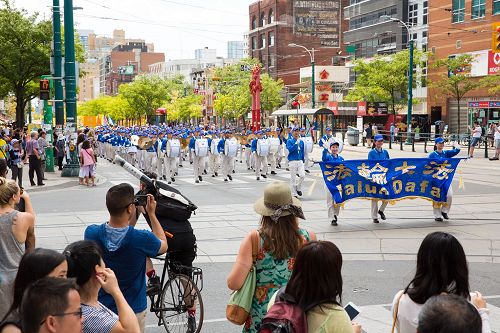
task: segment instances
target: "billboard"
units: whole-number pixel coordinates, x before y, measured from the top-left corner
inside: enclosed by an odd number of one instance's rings
[[[134,73],[134,66],[130,65],[126,66],[118,66],[118,74],[127,75],[133,75]]]
[[[294,34],[301,36],[308,36],[319,37],[321,46],[324,47],[332,47],[336,48],[340,47],[341,15],[341,0],[294,0],[293,6]]]

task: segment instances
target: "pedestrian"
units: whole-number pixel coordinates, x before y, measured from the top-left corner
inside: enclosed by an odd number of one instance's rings
[[[261,322],[267,311],[267,305],[272,295],[279,289],[287,284],[292,272],[296,255],[301,246],[305,243],[316,239],[315,234],[299,227],[298,218],[305,219],[302,210],[300,201],[293,197],[289,187],[285,182],[275,181],[268,185],[264,191],[264,196],[255,202],[254,209],[261,217],[260,228],[249,232],[241,243],[235,263],[227,279],[228,288],[232,290],[240,290],[253,264],[252,253],[258,253],[255,259],[256,277],[256,288],[253,299],[251,311],[243,328],[243,332],[257,333]],[[252,242],[257,237],[258,249],[253,249]]]
[[[337,139],[330,144],[329,152],[325,149],[324,149],[322,158],[322,162],[339,162],[344,160],[344,158],[338,154],[341,152],[340,143]],[[335,203],[334,199],[327,187],[326,190],[326,197],[328,212],[328,217],[331,222],[331,226],[337,226],[338,217],[340,212],[340,205]]]
[[[491,157],[490,160],[499,160],[500,154],[500,120],[496,126],[495,124],[493,137],[494,139],[495,151],[495,155],[492,159]]]
[[[479,126],[479,122],[475,121],[473,126],[472,129],[469,125],[469,129],[471,130],[472,134],[472,138],[470,144],[469,158],[473,158],[475,148],[478,144],[481,138],[482,133],[482,129],[480,125]]]
[[[361,326],[352,323],[347,312],[342,306],[342,300],[343,280],[341,272],[343,260],[341,252],[336,245],[329,241],[312,241],[302,246],[298,252],[294,263],[294,267],[288,284],[277,291],[270,300],[267,311],[271,311],[277,299],[292,299],[306,312],[308,332],[351,333],[361,333]]]
[[[301,190],[302,184],[305,178],[304,159],[304,142],[300,138],[299,128],[295,127],[292,131],[292,136],[287,140],[286,147],[288,151],[288,165],[290,172],[290,186],[292,193],[295,197],[303,195]],[[299,179],[297,180],[295,179],[298,174]]]
[[[476,308],[465,299],[456,295],[443,294],[434,296],[427,300],[419,314],[417,332],[420,333],[482,333],[482,323],[481,318]]]
[[[22,193],[15,181],[0,177],[0,277],[0,318],[3,318],[13,300],[13,284],[20,261],[25,252],[30,252],[35,246],[34,219],[34,213],[27,192]],[[22,196],[25,200],[26,212],[19,212],[14,208],[19,202]]]
[[[21,305],[21,313],[30,315],[22,315],[22,333],[82,333],[82,311],[80,303],[80,299],[75,282],[70,279],[63,279],[51,277],[45,277],[35,282],[29,286],[24,295]]]
[[[83,184],[90,186],[95,186],[95,179],[94,170],[96,161],[95,160],[95,156],[92,148],[90,148],[90,143],[88,140],[84,140],[79,151],[80,169],[83,176]]]
[[[20,143],[18,139],[12,139],[10,145],[9,155],[10,159],[10,168],[12,172],[12,178],[15,182],[17,180],[19,187],[22,188],[23,169],[24,165],[22,158],[23,156],[23,152]]]
[[[443,218],[447,220],[449,219],[448,214],[451,208],[453,195],[451,184],[448,190],[447,195],[447,199],[445,203],[433,203],[433,211],[436,222],[443,222]],[[460,151],[460,147],[456,142],[454,149],[450,150],[444,150],[444,140],[441,136],[435,139],[435,146],[436,150],[429,154],[429,158],[450,158],[456,156]]]
[[[146,211],[151,219],[151,227],[153,232],[145,230],[139,230],[134,227],[138,215],[133,187],[129,184],[123,183],[110,188],[106,195],[106,204],[109,214],[109,221],[100,225],[91,225],[86,228],[84,239],[95,241],[102,250],[104,263],[116,274],[120,287],[127,301],[136,315],[142,333],[144,333],[146,324],[147,299],[146,290],[146,259],[155,257],[166,252],[167,244],[165,234],[155,214],[156,202],[152,195],[147,195]],[[106,292],[101,292],[98,301],[117,314],[117,306],[112,296]]]
[[[369,148],[370,149],[372,145],[372,141],[373,133],[371,123],[370,123],[366,126],[365,131],[366,132],[367,148]]]
[[[80,297],[83,320],[83,333],[98,333],[102,332],[125,333],[136,333],[140,332],[139,324],[133,310],[127,302],[120,289],[117,278],[113,271],[105,266],[102,257],[102,253],[98,245],[93,241],[78,241],[67,246],[64,252],[68,261],[68,277],[75,278]],[[101,288],[113,297],[118,313],[117,315],[99,302],[98,295]]]
[[[487,137],[487,143],[489,147],[495,147],[494,142],[495,124],[496,123],[491,123],[489,127],[488,126]]]
[[[394,137],[398,135],[397,134],[395,131],[396,127],[395,127],[394,123],[391,123],[390,128],[390,139],[391,143],[392,143],[396,142],[394,141]]]
[[[374,136],[374,142],[371,150],[368,155],[368,160],[386,160],[391,159],[387,150],[383,149],[384,140],[382,134],[378,134]],[[384,212],[388,202],[384,199],[379,209],[378,204],[379,199],[372,198],[371,203],[371,216],[374,223],[379,223],[378,214],[382,220],[387,220]]]
[[[0,322],[0,333],[21,333],[21,316],[19,312],[23,294],[30,284],[44,277],[51,277],[66,278],[68,268],[66,259],[64,255],[54,250],[37,248],[32,251],[24,254],[19,264],[19,268],[15,277],[13,293],[13,300],[8,311]]]
[[[39,147],[40,159],[40,169],[43,181],[44,180],[46,180],[45,176],[46,162],[46,151],[45,149],[50,146],[49,145],[46,140],[46,132],[42,130],[39,134],[38,143]]]
[[[41,186],[45,185],[43,182],[43,177],[41,173],[41,158],[40,151],[38,143],[38,134],[35,130],[30,133],[30,141],[27,142],[26,147],[26,153],[28,157],[29,163],[29,177],[31,185],[34,186],[36,185]],[[35,184],[34,180],[34,176],[35,172],[37,176],[37,183]]]
[[[422,242],[418,251],[415,275],[405,289],[400,291],[396,294],[392,303],[392,310],[395,332],[400,333],[415,333],[419,322],[418,318],[423,306],[431,297],[442,294],[453,294],[470,301],[477,307],[482,320],[482,332],[487,333],[491,332],[486,302],[479,292],[471,293],[469,289],[469,272],[465,252],[459,241],[450,234],[442,232],[434,232],[427,235]]]

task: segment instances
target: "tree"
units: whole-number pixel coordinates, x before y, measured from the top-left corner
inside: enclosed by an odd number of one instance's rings
[[[407,49],[394,54],[388,55],[378,55],[370,60],[361,59],[355,60],[353,69],[356,74],[356,81],[354,87],[345,98],[346,101],[385,102],[391,107],[393,115],[398,110],[404,109],[408,101],[408,81],[409,53]],[[420,63],[425,59],[425,55],[419,50],[414,50],[414,64]],[[417,75],[414,75],[412,84],[415,88],[417,80]],[[417,99],[414,103],[418,103]]]
[[[3,0],[4,8],[0,9],[0,76],[4,82],[3,85],[9,87],[2,89],[13,92],[16,100],[16,120],[17,126],[24,126],[25,112],[26,106],[30,100],[37,96],[39,92],[37,83],[41,75],[50,73],[50,57],[51,51],[52,29],[50,21],[37,21],[37,14],[29,16],[26,11],[13,8],[8,0]]]
[[[431,81],[429,87],[437,89],[441,95],[454,98],[458,104],[457,115],[458,113],[458,126],[457,133],[460,134],[461,128],[461,111],[460,102],[467,93],[480,87],[484,84],[480,81],[472,77],[470,73],[471,64],[475,60],[475,56],[468,54],[463,54],[455,57],[449,57],[437,60],[433,65],[433,68],[444,69],[445,73],[439,75],[437,79]]]
[[[177,94],[175,94],[171,102],[166,106],[168,119],[170,121],[188,121],[193,118],[197,118],[202,117],[202,113],[203,107],[202,105],[203,97],[202,95],[189,94],[185,96]]]
[[[118,95],[119,96],[102,96],[92,100],[86,102],[79,105],[78,109],[78,115],[83,116],[91,116],[104,115],[109,116],[116,120],[132,119],[134,116],[133,110],[128,103],[122,96]]]
[[[497,75],[492,75],[484,77],[481,81],[481,85],[487,88],[489,93],[495,96],[500,96],[500,74],[495,74]]]

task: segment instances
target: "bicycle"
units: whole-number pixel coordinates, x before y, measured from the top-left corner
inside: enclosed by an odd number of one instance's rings
[[[148,296],[151,302],[150,309],[158,318],[158,326],[163,325],[168,333],[199,333],[202,327],[204,315],[203,300],[202,302],[201,291],[203,288],[203,273],[201,268],[183,266],[171,261],[168,252],[164,257],[160,256],[153,258],[164,262],[163,270],[161,278],[161,291],[156,294]],[[188,310],[192,311],[194,307],[194,317],[190,316]],[[178,272],[183,272],[178,274],[172,270],[172,266]]]

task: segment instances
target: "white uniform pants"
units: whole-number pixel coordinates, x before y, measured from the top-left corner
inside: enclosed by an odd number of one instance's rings
[[[219,154],[215,154],[209,153],[208,162],[209,167],[212,172],[212,175],[215,175],[215,173],[218,173],[220,166],[220,156]]]
[[[442,207],[436,207],[438,208],[433,207],[433,211],[435,219],[436,218],[442,218],[442,213],[444,213],[448,214],[451,208],[453,194],[451,185],[448,190],[447,197],[446,205],[440,206]]]
[[[340,209],[340,205],[335,205],[335,203],[332,195],[328,189],[326,189],[327,192],[326,197],[328,212],[328,218],[333,220],[334,216],[339,216]]]
[[[152,172],[153,170],[153,160],[156,154],[155,152],[150,152],[146,151],[145,153],[144,164],[144,170],[147,171]]]
[[[288,149],[285,146],[284,151],[284,155],[285,159],[284,160],[286,164],[286,167],[290,166],[289,165],[288,157],[289,153]]]
[[[198,177],[202,175],[204,169],[205,161],[205,157],[196,156],[193,151],[192,155],[193,157],[193,166],[194,176],[195,180],[198,180]]]
[[[158,178],[160,178],[164,175],[166,175],[162,172],[164,171],[163,168],[164,158],[162,157],[157,157],[156,160],[156,171]]]
[[[144,170],[144,161],[145,153],[146,151],[142,149],[138,149],[137,154],[137,165],[140,170]]]
[[[259,174],[267,175],[268,171],[267,156],[258,156],[255,152],[254,156],[255,160],[255,173],[258,178],[261,175]],[[260,169],[262,165],[262,173],[261,173]]]
[[[164,165],[164,173],[163,175],[168,179],[166,180],[170,181],[170,179],[174,177],[175,169],[176,171],[177,158],[173,157],[165,157],[163,167]]]
[[[293,161],[288,161],[288,166],[290,170],[290,184],[292,195],[296,196],[297,195],[297,191],[301,191],[303,180],[304,182],[305,176],[304,164],[302,160],[295,160]],[[296,180],[296,176],[298,173],[299,177],[298,181]]]
[[[240,145],[239,148],[239,152],[238,151],[237,156],[239,153],[239,158],[238,159],[240,162],[241,164],[243,160],[243,151],[245,146],[244,145]]]
[[[129,153],[127,154],[129,163],[133,165],[133,166],[137,168],[137,153]]]
[[[252,152],[250,147],[245,147],[245,160],[247,168],[248,169],[252,167],[251,160]]]
[[[284,155],[284,149],[283,145],[280,145],[278,149],[277,156],[277,164],[280,165],[281,165],[282,160]]]
[[[232,172],[235,159],[235,157],[230,157],[226,155],[222,155],[222,170],[224,178],[226,180],[231,173]]]
[[[304,151],[304,168],[305,170],[309,170],[309,154],[305,149]]]
[[[272,171],[276,172],[276,168],[277,164],[276,154],[272,153],[271,152],[268,156],[268,159],[271,166],[271,171]]]
[[[378,206],[378,201],[380,200],[371,200],[371,213],[372,219],[378,219],[378,211],[380,211],[384,212],[388,202],[386,201],[381,204],[380,209]]]

